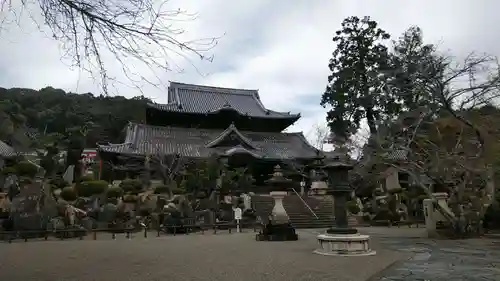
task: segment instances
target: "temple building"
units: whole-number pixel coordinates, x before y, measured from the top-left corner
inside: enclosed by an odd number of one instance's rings
[[[269,175],[274,165],[286,162],[293,165],[305,165],[317,157],[318,150],[309,144],[302,132],[289,133],[281,132],[296,122],[300,118],[300,114],[292,114],[288,112],[279,112],[268,109],[262,103],[257,90],[234,89],[187,84],[171,82],[168,91],[168,104],[148,104],[146,111],[146,124],[129,123],[126,129],[126,136],[124,142],[120,144],[113,144],[101,145],[97,148],[101,158],[110,161],[118,161],[116,155],[147,155],[162,154],[167,155],[176,154],[181,157],[196,158],[207,158],[214,154],[223,155],[229,158],[229,165],[240,165],[251,166],[253,175]]]

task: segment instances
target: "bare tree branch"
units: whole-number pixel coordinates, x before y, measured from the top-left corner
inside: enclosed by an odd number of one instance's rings
[[[170,10],[167,6],[168,0],[23,0],[19,3],[15,3],[9,0],[0,0],[0,10],[4,16],[1,23],[5,23],[6,19],[9,14],[20,20],[22,11],[27,10],[30,18],[38,25],[48,27],[53,38],[62,43],[62,47],[65,52],[65,57],[69,57],[74,65],[89,73],[100,80],[104,93],[108,94],[108,86],[111,81],[120,82],[110,75],[109,66],[115,62],[119,63],[125,76],[139,89],[138,83],[147,83],[158,87],[162,80],[155,74],[160,82],[154,83],[142,73],[138,73],[134,62],[139,62],[149,68],[154,74],[156,69],[161,71],[182,70],[174,61],[175,56],[185,59],[195,68],[191,60],[193,56],[205,61],[212,61],[213,57],[207,54],[218,43],[218,38],[213,37],[194,40],[182,39],[186,33],[184,29],[176,27],[176,23],[195,20],[197,15],[181,10]],[[43,17],[43,25],[40,22],[38,13]],[[107,59],[108,51],[112,56]]]

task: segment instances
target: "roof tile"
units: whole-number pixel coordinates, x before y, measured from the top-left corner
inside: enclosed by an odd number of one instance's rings
[[[278,118],[298,118],[301,114],[291,114],[288,112],[279,112],[270,110],[264,107],[261,101],[257,90],[251,90],[224,88],[187,84],[171,82],[168,91],[169,95],[168,104],[159,104],[153,103],[149,104],[150,107],[165,111],[181,112],[202,114],[218,112],[222,110],[234,110],[243,115],[247,115],[253,117]]]
[[[224,130],[210,129],[202,129],[171,127],[164,127],[130,123],[127,132],[125,143],[99,146],[99,150],[105,152],[132,154],[171,154],[178,153],[183,156],[192,157],[207,157],[216,152],[223,152],[221,147],[210,148],[206,145],[220,137]],[[243,131],[238,131],[256,148],[252,152],[265,158],[278,159],[311,158],[316,157],[316,150],[307,141],[302,133],[249,132]]]
[[[5,158],[12,157],[16,156],[15,150],[13,148],[2,141],[0,141],[0,156]]]

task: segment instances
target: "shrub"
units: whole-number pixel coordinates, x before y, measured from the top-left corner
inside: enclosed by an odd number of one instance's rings
[[[17,174],[17,171],[15,167],[6,167],[2,170],[2,174],[6,175],[13,174]]]
[[[126,179],[122,181],[119,186],[122,188],[125,193],[137,193],[141,191],[142,189],[142,185],[140,181],[136,179]]]
[[[21,176],[29,177],[30,178],[34,178],[36,175],[38,171],[38,167],[34,164],[28,161],[21,161],[15,166],[15,170],[16,170],[18,175]]]
[[[169,192],[170,189],[169,186],[165,185],[159,185],[154,188],[154,193],[157,194],[165,193]]]
[[[352,200],[353,201],[348,201],[346,205],[348,211],[352,214],[358,214],[361,210],[359,206],[358,207],[357,202]]]
[[[185,194],[187,192],[183,189],[175,187],[171,187],[171,192],[175,195]]]
[[[69,182],[68,184],[62,177],[56,177],[58,178],[51,179],[49,182],[50,185],[53,186],[53,189],[61,189],[67,186],[69,186]]]
[[[401,188],[394,188],[390,190],[387,192],[390,194],[398,194],[403,192],[404,190]]]
[[[78,196],[85,197],[89,197],[93,195],[101,194],[105,192],[108,186],[107,182],[103,180],[97,180],[93,181],[88,181],[82,182],[78,184],[75,186]]]
[[[122,196],[124,191],[123,190],[121,187],[112,187],[108,189],[107,188],[106,194],[108,198],[117,198]]]
[[[94,177],[90,175],[85,175],[80,178],[80,182],[83,182],[94,181]]]
[[[423,194],[421,195],[420,195],[416,198],[419,200],[429,199],[429,196],[427,194]]]
[[[129,203],[133,203],[137,202],[138,198],[138,196],[136,195],[132,195],[128,194],[130,195],[125,195],[123,198],[123,202]]]
[[[490,204],[486,210],[483,220],[483,226],[484,228],[489,230],[496,229],[500,229],[500,197],[497,190],[496,190],[495,195],[495,201],[494,201]]]
[[[174,184],[169,185],[171,186],[165,185],[160,185],[155,187],[154,192],[155,194],[168,193],[170,189],[173,195],[177,195],[184,194],[186,193],[184,189],[179,188]]]
[[[77,199],[77,194],[73,188],[69,186],[64,188],[63,188],[60,194],[60,197],[65,200],[68,201],[73,201]]]

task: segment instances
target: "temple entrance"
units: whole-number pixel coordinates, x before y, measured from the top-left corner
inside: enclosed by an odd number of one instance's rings
[[[292,180],[292,185],[296,184],[298,187],[300,181],[303,180],[305,175],[298,171],[294,171],[294,169],[289,167],[284,163],[280,161],[275,161],[264,159],[257,154],[242,148],[237,150],[230,149],[226,152],[227,162],[229,169],[246,168],[245,172],[253,177],[254,181],[253,183],[252,192],[257,193],[269,193],[269,187],[266,183],[267,180],[272,177],[275,167],[279,165],[286,170],[286,176]]]

